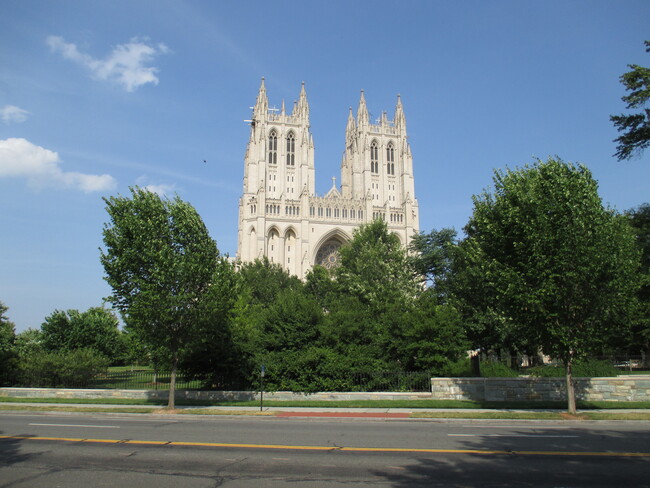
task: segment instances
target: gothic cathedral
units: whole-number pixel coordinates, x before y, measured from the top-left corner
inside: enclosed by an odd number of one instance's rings
[[[329,268],[337,265],[338,247],[351,239],[354,229],[375,219],[382,218],[405,246],[419,229],[417,201],[415,197],[412,157],[406,131],[406,122],[399,95],[393,121],[389,120],[385,111],[375,125],[370,121],[363,90],[355,119],[350,108],[346,130],[346,147],[341,166],[341,187],[334,185],[325,196],[315,194],[314,142],[310,131],[309,108],[304,84],[290,114],[284,108],[270,110],[263,78],[250,122],[250,138],[246,149],[242,197],[239,204],[238,259],[245,262],[266,256],[271,262],[279,263],[292,274],[302,278],[313,265],[318,264]]]

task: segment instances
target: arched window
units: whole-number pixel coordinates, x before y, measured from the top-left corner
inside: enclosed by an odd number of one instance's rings
[[[277,164],[277,133],[274,128],[269,134],[268,147],[268,164]]]
[[[287,166],[295,166],[295,137],[293,132],[289,132],[286,139],[286,162]]]
[[[387,167],[387,174],[391,175],[395,175],[394,154],[394,147],[392,142],[390,142],[387,147],[386,153]]]
[[[370,148],[371,170],[372,173],[379,173],[378,149],[378,145],[377,141],[372,141]]]

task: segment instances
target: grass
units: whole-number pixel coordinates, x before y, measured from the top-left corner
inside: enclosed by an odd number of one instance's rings
[[[489,412],[459,411],[447,411],[434,412],[415,412],[410,415],[410,419],[493,419],[516,420],[601,420],[646,421],[650,420],[650,413],[638,412],[628,412],[624,413],[616,412],[581,412],[576,416],[568,416],[563,412],[538,412],[534,411],[524,412],[500,411]],[[108,409],[99,407],[45,406],[34,406],[20,405],[20,411],[46,412],[103,413],[109,412],[114,413],[145,414],[194,415],[215,416],[213,415],[262,416],[273,417],[277,412],[242,411],[209,409],[186,409],[170,411],[163,408],[138,408],[120,407]],[[15,411],[17,407],[10,405],[0,405],[0,411]]]
[[[369,408],[440,409],[484,409],[507,410],[546,410],[551,409],[564,410],[567,402],[485,402],[454,400],[371,400],[323,401],[279,401],[264,401],[264,407],[292,408],[297,407],[326,408]],[[167,400],[127,399],[108,398],[104,399],[41,398],[30,398],[0,397],[0,402],[17,403],[81,404],[142,405],[167,405]],[[650,402],[588,402],[580,401],[576,404],[580,410],[604,409],[608,410],[627,409],[650,409]],[[186,401],[179,399],[175,403],[180,406],[211,406],[234,407],[259,407],[260,401]]]
[[[41,406],[21,405],[19,408],[11,405],[0,405],[0,411],[14,411],[18,409],[22,411],[72,412],[99,412],[104,413],[108,412],[115,413],[139,413],[137,414],[153,413],[160,410],[160,408],[140,408],[118,407],[109,409],[100,407],[83,407],[61,406]]]
[[[123,399],[113,398],[91,399],[59,398],[37,398],[15,397],[0,397],[0,402],[9,403],[35,403],[58,404],[83,404],[136,405],[166,405],[167,401],[139,399]]]

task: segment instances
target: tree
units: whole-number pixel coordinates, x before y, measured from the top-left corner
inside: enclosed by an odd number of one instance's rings
[[[650,349],[650,204],[645,203],[634,209],[628,210],[625,214],[636,235],[636,239],[641,255],[641,264],[640,273],[641,285],[638,292],[639,308],[639,319],[634,328],[633,344],[631,345],[640,347],[646,355]]]
[[[251,354],[245,321],[239,329],[239,322],[235,321],[239,299],[242,294],[243,281],[240,275],[236,272],[235,265],[224,258],[220,257],[211,286],[205,299],[210,313],[196,324],[193,336],[183,352],[180,364],[181,370],[185,373],[204,380],[206,387],[212,389],[237,390],[248,385],[246,383],[250,369],[250,358]]]
[[[17,354],[15,346],[15,341],[16,337],[14,324],[5,315],[8,309],[1,301],[0,304],[0,385],[3,386],[13,381],[17,365]]]
[[[355,296],[374,310],[381,311],[388,303],[405,300],[414,300],[420,289],[417,279],[398,236],[389,232],[386,222],[380,219],[362,226],[354,231],[353,239],[339,248],[340,264],[335,270],[334,275],[338,286],[344,293]]]
[[[136,328],[142,339],[152,347],[167,351],[171,359],[171,376],[168,408],[173,409],[179,354],[192,338],[194,326],[210,313],[206,298],[213,280],[219,254],[215,241],[211,239],[203,222],[194,208],[176,196],[173,201],[136,187],[131,189],[131,198],[121,196],[104,199],[111,222],[104,225],[103,238],[106,251],[101,250],[101,261],[105,269],[106,279],[113,291],[109,299],[122,314],[127,325]]]
[[[411,264],[420,277],[421,275],[432,286],[439,289],[444,283],[451,272],[453,260],[453,251],[457,243],[457,234],[455,230],[451,228],[444,228],[439,231],[434,229],[428,234],[421,232],[418,234],[414,235],[409,247],[411,252],[410,258]],[[445,293],[440,290],[439,293]]]
[[[619,161],[628,159],[641,152],[650,145],[650,109],[646,108],[637,113],[630,114],[612,115],[610,119],[619,132],[624,132],[614,141],[618,143],[615,155]],[[620,78],[621,82],[630,93],[622,97],[627,109],[642,109],[650,99],[650,69],[634,64],[630,64],[631,71],[623,74]],[[645,41],[646,52],[650,52],[650,41]]]
[[[540,345],[545,353],[564,362],[566,370],[568,412],[575,413],[575,395],[572,377],[572,365],[600,346],[602,341],[611,335],[611,329],[628,327],[632,315],[639,257],[631,230],[624,218],[604,206],[598,194],[596,182],[587,168],[551,159],[520,170],[495,171],[493,192],[474,197],[474,210],[466,229],[467,237],[460,247],[466,271],[483,276],[481,284],[488,289],[484,313],[491,313],[510,327],[509,333]]]
[[[114,362],[124,357],[123,344],[120,337],[118,318],[109,310],[101,307],[93,307],[84,312],[72,309],[66,311],[56,310],[45,319],[41,327],[42,333],[42,343],[46,350],[53,351],[71,351],[79,349],[92,349]]]
[[[29,328],[16,335],[15,348],[20,359],[31,355],[36,355],[45,351],[42,342],[42,333],[40,329]]]

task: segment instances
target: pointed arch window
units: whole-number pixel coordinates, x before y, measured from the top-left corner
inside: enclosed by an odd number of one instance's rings
[[[277,133],[274,128],[269,134],[268,145],[268,164],[277,164]]]
[[[295,166],[295,136],[293,132],[289,132],[286,139],[286,162],[287,166]]]
[[[377,141],[372,141],[370,148],[371,170],[372,173],[379,173],[378,146],[378,145]]]
[[[394,175],[395,173],[394,154],[394,147],[392,142],[390,142],[387,146],[386,152],[387,168],[387,174],[390,175]]]

